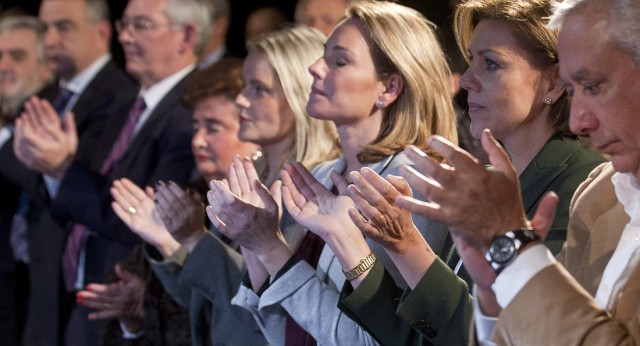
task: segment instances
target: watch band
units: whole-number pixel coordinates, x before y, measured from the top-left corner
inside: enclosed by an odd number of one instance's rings
[[[350,281],[355,279],[361,275],[365,272],[375,264],[377,259],[376,258],[372,251],[368,256],[364,257],[356,267],[348,271],[343,271],[343,273],[347,279]]]

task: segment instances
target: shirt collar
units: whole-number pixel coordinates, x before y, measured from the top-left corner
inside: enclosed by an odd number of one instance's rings
[[[146,89],[140,89],[140,96],[144,99],[147,109],[154,109],[158,104],[173,87],[189,73],[194,69],[194,63],[184,68],[156,83]]]
[[[80,73],[68,81],[60,81],[60,87],[65,88],[71,91],[75,94],[81,94],[87,86],[94,78],[103,67],[108,63],[112,56],[108,53],[98,58]]]
[[[640,223],[640,187],[634,175],[630,173],[622,173],[618,172],[613,175],[611,179],[614,186],[616,195],[618,199],[631,219],[630,223]]]

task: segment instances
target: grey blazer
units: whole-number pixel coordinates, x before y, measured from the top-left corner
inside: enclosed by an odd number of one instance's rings
[[[202,237],[190,255],[184,247],[170,258],[162,260],[155,254],[155,250],[147,244],[145,248],[145,256],[150,262],[154,271],[168,293],[181,305],[189,309],[193,345],[262,345],[267,344],[251,315],[245,310],[230,304],[231,299],[236,290],[246,268],[241,254],[223,242],[209,231]]]
[[[252,313],[270,344],[283,345],[284,340],[286,312],[303,328],[314,337],[319,345],[370,345],[377,344],[376,340],[356,323],[340,311],[337,306],[341,288],[345,281],[341,266],[329,246],[325,246],[315,270],[305,261],[299,261],[277,279],[259,296],[249,287],[242,285],[232,303],[247,309]],[[447,230],[445,226],[414,214],[412,219],[437,255],[444,249]],[[399,153],[367,166],[383,176],[390,174],[396,174],[401,165],[414,165],[404,154]],[[332,187],[329,173],[333,170],[340,172],[346,168],[346,159],[341,158],[321,164],[313,170],[313,175],[327,187]],[[382,247],[371,240],[367,241],[373,252],[389,271],[399,286],[406,287],[405,283],[395,266]]]

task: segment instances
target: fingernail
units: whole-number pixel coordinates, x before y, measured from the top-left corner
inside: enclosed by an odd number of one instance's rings
[[[359,173],[355,171],[353,171],[349,173],[349,176],[352,181],[353,182],[357,182],[359,178]]]
[[[91,285],[88,285],[84,288],[87,289],[85,290],[92,291],[92,286]]]

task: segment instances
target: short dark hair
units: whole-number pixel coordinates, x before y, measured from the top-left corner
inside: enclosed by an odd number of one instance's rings
[[[200,70],[193,75],[186,84],[183,99],[188,106],[193,109],[197,103],[208,97],[217,96],[221,96],[226,98],[233,102],[238,94],[240,93],[243,87],[242,74],[242,60],[235,58],[224,58],[206,69]]]

